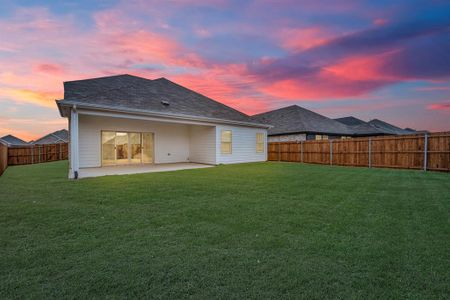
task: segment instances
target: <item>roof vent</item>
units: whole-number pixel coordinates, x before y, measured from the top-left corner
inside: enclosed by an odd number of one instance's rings
[[[162,100],[161,103],[162,104],[165,106],[169,106],[170,104],[168,101]]]

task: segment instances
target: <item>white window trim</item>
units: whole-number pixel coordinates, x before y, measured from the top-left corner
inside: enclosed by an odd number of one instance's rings
[[[264,133],[258,132],[256,134],[256,153],[264,153],[264,147],[265,149],[264,143],[265,145],[264,140]],[[259,144],[258,140],[258,136],[262,136],[262,140]],[[259,151],[258,149],[258,145],[261,144],[262,146],[262,147]]]
[[[233,135],[232,130],[224,129],[223,130],[222,128],[220,137],[221,149],[221,154],[228,155],[232,154],[233,142]],[[230,132],[230,142],[225,142],[222,140],[223,136],[223,133],[227,131]],[[223,143],[224,143],[230,144],[230,152],[224,152],[222,147]]]

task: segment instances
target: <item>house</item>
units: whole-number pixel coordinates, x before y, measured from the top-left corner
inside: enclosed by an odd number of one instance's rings
[[[252,116],[252,119],[256,122],[273,125],[273,127],[268,130],[269,142],[288,141],[318,140],[327,139],[346,138],[352,136],[353,131],[346,125],[296,105],[286,107],[259,114]]]
[[[416,132],[415,130],[409,129],[403,129],[396,126],[383,121],[376,119],[374,119],[370,121],[369,120],[368,124],[387,134],[399,135],[410,134],[415,134]]]
[[[335,119],[335,120],[351,127],[354,131],[355,136],[362,136],[385,135],[396,135],[413,134],[418,133],[412,129],[403,129],[383,121],[376,119],[366,122],[352,116],[347,117],[339,118]]]
[[[0,143],[1,143],[9,147],[10,146],[25,146],[30,145],[25,141],[12,135],[7,135],[0,138]]]
[[[95,169],[95,175],[109,174],[111,166],[126,166],[129,173],[140,172],[145,165],[148,171],[155,165],[181,163],[194,163],[211,165],[263,161],[267,160],[267,130],[270,126],[259,123],[243,113],[175,83],[163,78],[152,80],[130,75],[113,76],[64,82],[64,99],[56,101],[61,116],[69,119],[70,165],[69,177],[73,178],[90,176],[90,170]]]
[[[349,126],[352,131],[352,136],[356,137],[373,136],[378,136],[387,135],[388,133],[378,129],[375,127],[364,121],[359,119],[352,116],[347,117],[334,119],[334,120],[346,125]]]
[[[56,131],[46,135],[34,141],[30,142],[31,143],[37,145],[49,144],[64,143],[68,143],[69,139],[69,134],[67,130],[66,129],[63,129]]]

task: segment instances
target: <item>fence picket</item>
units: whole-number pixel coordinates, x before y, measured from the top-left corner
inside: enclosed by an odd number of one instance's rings
[[[43,146],[38,145],[24,146],[16,146],[8,147],[8,165],[19,165],[30,164],[53,161],[62,160],[68,159],[68,143],[60,143],[56,144],[52,144]],[[38,155],[37,160],[35,157],[36,153]],[[59,147],[59,154],[58,151],[58,145]]]
[[[415,169],[445,171],[450,171],[450,132],[396,136],[361,138],[355,138],[343,140],[304,141],[300,141],[300,149],[298,149],[298,142],[283,142],[269,143],[269,160],[287,161],[311,163],[348,166],[401,168],[406,169]]]

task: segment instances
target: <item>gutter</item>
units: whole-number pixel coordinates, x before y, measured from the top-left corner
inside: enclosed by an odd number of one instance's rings
[[[264,128],[268,129],[273,127],[272,125],[239,121],[228,120],[224,119],[201,117],[189,115],[185,115],[166,113],[157,112],[153,111],[144,111],[136,109],[111,108],[92,104],[82,103],[76,101],[60,100],[56,100],[57,105],[61,116],[66,117],[61,109],[64,107],[72,107],[105,111],[120,113],[128,113],[147,116],[158,117],[166,117],[183,120],[198,121],[202,121],[206,122],[227,124],[240,125],[250,127]]]

